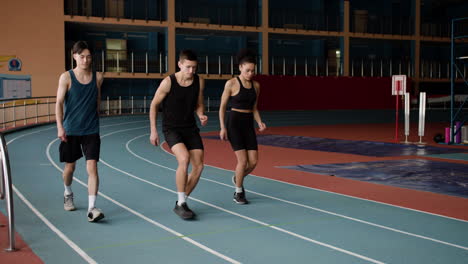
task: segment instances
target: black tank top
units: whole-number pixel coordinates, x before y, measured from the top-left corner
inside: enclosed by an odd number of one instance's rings
[[[196,120],[195,122],[194,112],[196,109],[200,88],[198,75],[195,74],[193,80],[192,84],[186,87],[183,87],[178,84],[175,74],[170,75],[171,83],[171,89],[163,101],[162,105],[163,121],[163,129],[176,128],[183,128],[196,126]]]
[[[251,88],[248,89],[243,86],[241,81],[239,77],[237,77],[240,87],[239,92],[234,96],[230,96],[231,104],[231,108],[233,108],[245,110],[253,110],[254,105],[256,101],[256,97],[257,97],[253,82],[251,80]]]

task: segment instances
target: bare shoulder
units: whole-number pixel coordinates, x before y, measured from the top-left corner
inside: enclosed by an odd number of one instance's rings
[[[158,89],[162,89],[162,91],[164,91],[169,92],[171,87],[171,80],[170,76],[168,76],[164,78],[161,82]]]
[[[64,72],[60,75],[59,80],[62,81],[70,80],[71,78],[70,74],[67,70],[66,72]]]
[[[64,72],[60,75],[59,80],[59,85],[64,85],[69,86],[71,83],[71,77],[69,72],[67,71],[65,72]]]
[[[98,81],[99,81],[103,80],[104,76],[102,72],[96,72],[96,77]]]
[[[237,79],[236,78],[232,78],[227,81],[226,82],[225,87],[229,87],[230,88],[237,83]]]
[[[198,75],[200,85],[204,86],[205,82],[205,79],[203,77],[199,76]]]
[[[260,83],[257,81],[253,80],[253,84],[255,89],[258,91],[260,88]]]

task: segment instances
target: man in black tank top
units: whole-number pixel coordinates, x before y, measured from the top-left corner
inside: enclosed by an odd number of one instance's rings
[[[199,76],[195,74],[197,65],[197,58],[194,52],[189,50],[182,50],[179,56],[179,60],[178,65],[181,70],[165,78],[157,89],[150,108],[150,120],[151,128],[150,143],[156,146],[159,145],[160,141],[156,123],[159,106],[162,104],[162,113],[163,115],[162,126],[165,139],[175,156],[178,162],[178,167],[176,171],[176,182],[178,197],[174,210],[175,213],[185,220],[194,218],[195,214],[187,205],[186,200],[197,184],[203,169],[203,157],[204,153],[202,139],[201,139],[194,115],[195,112],[202,126],[206,125],[208,119],[204,112],[204,104],[203,97],[204,81]],[[189,161],[193,167],[189,175],[188,173]]]

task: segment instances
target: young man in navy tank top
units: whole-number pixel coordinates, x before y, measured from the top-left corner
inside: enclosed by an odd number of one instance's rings
[[[76,67],[72,70],[62,73],[59,80],[56,102],[56,120],[58,133],[58,137],[61,141],[59,149],[61,162],[65,162],[65,166],[63,172],[63,178],[65,190],[64,195],[64,209],[68,211],[74,211],[76,208],[73,202],[73,194],[71,186],[75,169],[76,161],[84,155],[86,159],[86,165],[88,176],[88,209],[87,216],[89,222],[96,222],[105,217],[101,210],[95,207],[95,203],[99,185],[99,179],[97,167],[100,151],[99,117],[100,90],[103,80],[103,75],[92,71],[91,64],[92,55],[86,42],[80,40],[72,46],[73,58],[76,62]]]
[[[151,129],[150,142],[157,147],[160,143],[160,138],[158,132],[156,123],[159,106],[162,105],[162,112],[163,116],[162,127],[165,139],[177,159],[178,165],[176,172],[176,182],[178,199],[175,205],[174,212],[184,220],[195,218],[195,213],[189,208],[186,201],[188,197],[194,189],[198,182],[203,169],[204,148],[194,116],[195,112],[202,126],[206,125],[208,119],[204,112],[204,103],[203,98],[204,80],[195,74],[197,66],[197,58],[194,52],[190,50],[182,50],[179,55],[178,65],[181,70],[165,78],[156,91],[150,107],[150,121]],[[193,170],[188,175],[188,168],[190,162]]]
[[[264,131],[267,127],[262,121],[257,106],[258,98],[260,91],[260,86],[258,82],[252,80],[255,74],[255,57],[249,50],[242,50],[238,56],[240,75],[227,81],[221,99],[219,114],[220,126],[220,136],[221,140],[229,140],[237,159],[237,164],[235,170],[235,174],[232,179],[235,186],[235,190],[233,200],[238,204],[248,204],[243,185],[245,177],[255,169],[258,159],[258,148],[254,126],[254,121],[256,121],[259,127],[259,131]],[[225,120],[225,116],[228,100],[231,104],[231,109],[226,127]]]

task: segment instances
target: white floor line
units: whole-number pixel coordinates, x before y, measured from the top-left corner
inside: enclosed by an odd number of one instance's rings
[[[33,212],[40,219],[59,237],[77,253],[88,263],[98,263],[93,259],[76,244],[71,240],[64,234],[55,226],[28,201],[18,189],[14,186],[12,186],[15,193]]]
[[[263,226],[268,227],[287,234],[304,240],[310,242],[335,250],[348,255],[368,261],[374,263],[385,263],[356,253],[338,247],[318,241],[284,229],[261,221],[226,209],[204,201],[197,199],[192,196],[190,199],[206,205],[208,206],[225,212],[245,219],[252,222],[259,224]],[[133,178],[140,181],[151,185],[156,187],[173,193],[178,193],[175,191],[159,185],[147,180],[141,178],[130,173],[115,167],[108,163],[102,159],[99,159],[101,163],[115,170]],[[159,164],[157,165],[161,167],[172,171],[176,171],[174,169],[166,167]],[[101,138],[111,135],[116,133],[118,131],[114,131],[114,132],[104,135]],[[125,131],[129,131],[126,128]]]
[[[468,220],[461,219],[429,212],[411,208],[396,205],[388,203],[367,199],[355,196],[348,195],[331,191],[324,190],[292,183],[287,182],[279,180],[268,178],[252,174],[248,174],[251,176],[263,179],[270,181],[273,181],[285,184],[299,187],[307,189],[310,189],[331,194],[342,196],[354,199],[361,200],[393,207],[407,210],[439,217],[457,221],[468,223]],[[210,167],[226,171],[233,172],[235,171],[211,165],[206,165],[205,163],[205,167]],[[161,142],[159,147],[165,152],[173,157],[174,155],[162,147],[165,141]],[[207,133],[206,131],[202,133]]]
[[[228,262],[233,263],[240,263],[240,262],[218,252],[190,238],[168,227],[167,227],[160,223],[155,221],[136,211],[126,206],[114,199],[108,196],[101,192],[99,192],[99,195],[120,207],[139,217],[148,222],[176,236],[214,255]],[[47,156],[52,165],[60,171],[63,172],[63,171],[53,160],[50,155],[50,148],[53,143],[59,140],[58,138],[50,142],[47,148],[46,153]],[[75,177],[74,180],[82,185],[87,188],[87,184]],[[140,128],[125,129],[125,131],[135,129],[141,129]]]
[[[15,193],[31,210],[37,217],[43,221],[46,226],[47,226],[79,255],[88,263],[93,264],[98,263],[93,259],[76,244],[71,240],[64,234],[55,226],[41,213],[40,213],[38,209],[34,207],[14,185],[11,185]],[[49,129],[45,129],[43,130],[37,131],[30,133],[14,138],[7,143],[8,145],[13,142],[17,139],[22,137],[44,131]]]
[[[248,189],[249,192],[257,195],[269,198],[275,200],[290,204],[320,212],[331,215],[346,219],[357,222],[369,225],[391,231],[426,240],[465,250],[468,250],[468,247],[463,246],[432,238],[416,234],[409,232],[386,226],[355,218],[333,212],[298,203],[283,199],[257,192]],[[142,157],[135,153],[130,149],[129,144],[133,141],[139,138],[148,135],[146,134],[135,137],[126,143],[126,148],[132,155],[153,165],[161,167],[170,170],[175,171],[174,169],[164,166]],[[205,178],[201,177],[200,179],[211,182],[231,188],[233,187],[228,184]]]

